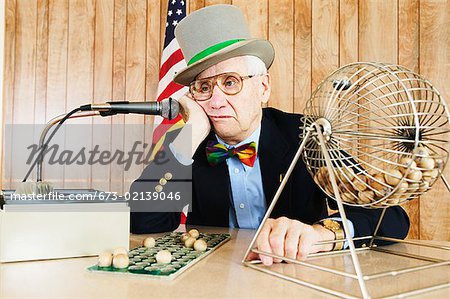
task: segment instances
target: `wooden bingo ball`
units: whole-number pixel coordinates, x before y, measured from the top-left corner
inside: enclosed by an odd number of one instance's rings
[[[400,181],[403,175],[398,169],[389,169],[385,174],[384,176],[385,180],[388,184],[392,186],[396,186]]]
[[[190,236],[189,233],[185,233],[187,232],[181,234],[183,235],[180,236],[180,240],[184,243]]]
[[[435,165],[435,161],[433,158],[429,157],[424,157],[417,161],[417,166],[422,169],[426,170],[430,170],[434,169]]]
[[[207,247],[207,243],[203,239],[200,239],[196,240],[193,246],[196,251],[200,251],[201,252],[206,251]]]
[[[362,174],[358,174],[353,180],[353,184],[356,190],[359,191],[365,191],[367,188],[367,181],[366,176]]]
[[[123,254],[122,253],[115,255],[113,258],[113,267],[119,269],[123,269],[128,267],[129,263],[129,258],[127,254]]]
[[[110,267],[112,264],[113,256],[111,252],[107,251],[103,252],[98,256],[98,266],[101,267]]]
[[[160,250],[156,255],[156,260],[158,264],[167,264],[171,262],[172,258],[172,257],[171,253],[167,250]]]
[[[367,190],[365,191],[359,191],[358,193],[359,203],[366,204],[371,203],[374,199],[375,195],[373,191]]]
[[[128,255],[128,251],[124,248],[123,247],[119,247],[119,248],[114,249],[113,254],[113,256],[120,255],[118,254],[123,254]]]
[[[417,169],[417,165],[415,161],[411,158],[407,157],[404,157],[400,159],[399,164],[401,164],[402,167],[399,169],[403,172],[405,172],[408,166],[409,165],[410,165],[410,169]]]
[[[184,245],[185,243],[185,247],[190,248],[192,248],[196,240],[195,238],[191,237],[190,237],[185,241]]]
[[[199,231],[196,229],[192,229],[189,231],[189,235],[194,238],[197,239],[199,236]]]
[[[418,170],[411,169],[407,175],[407,178],[414,181],[420,181],[422,178],[422,171]]]
[[[149,237],[145,239],[144,238],[143,245],[143,246],[147,248],[151,248],[154,247],[156,242],[154,238],[153,237]]]

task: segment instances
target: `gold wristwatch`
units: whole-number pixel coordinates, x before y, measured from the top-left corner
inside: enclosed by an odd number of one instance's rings
[[[334,220],[330,219],[325,219],[319,222],[324,228],[325,228],[331,231],[335,234],[335,240],[341,240],[345,238],[345,235],[340,223]],[[344,244],[343,240],[342,242],[335,242],[332,250],[335,251],[343,249],[344,245]]]

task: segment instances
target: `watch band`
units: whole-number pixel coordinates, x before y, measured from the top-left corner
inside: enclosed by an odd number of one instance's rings
[[[340,223],[337,221],[330,219],[325,219],[319,222],[324,228],[325,228],[333,232],[335,236],[335,240],[341,240],[345,239],[345,234]],[[332,251],[342,250],[344,246],[344,241],[339,241],[341,242],[334,242],[334,247],[333,245]]]

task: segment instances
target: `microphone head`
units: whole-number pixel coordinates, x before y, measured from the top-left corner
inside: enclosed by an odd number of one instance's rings
[[[161,101],[160,100],[161,110],[161,116],[167,119],[171,120],[177,117],[179,113],[179,103],[175,100],[171,98],[169,98]]]

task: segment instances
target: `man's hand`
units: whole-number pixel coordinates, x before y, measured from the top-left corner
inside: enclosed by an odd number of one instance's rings
[[[209,119],[202,107],[191,97],[189,91],[178,100],[180,106],[180,112],[186,124],[185,128],[183,128],[172,144],[176,148],[177,152],[186,157],[192,158],[199,145],[206,137],[209,134],[211,127]],[[191,144],[191,148],[186,148],[186,144]]]
[[[208,117],[203,109],[191,96],[189,90],[186,94],[181,97],[178,101],[180,105],[180,112],[182,116],[184,121],[188,124],[188,123],[192,125],[194,130],[198,130],[206,137],[210,130],[210,122]]]
[[[296,220],[292,220],[285,217],[274,219],[268,218],[256,241],[257,247],[259,250],[281,256],[284,256],[293,259],[305,260],[309,253],[313,253],[332,250],[334,244],[313,245],[318,242],[335,239],[334,233],[319,224],[312,225],[308,225]],[[259,257],[265,266],[270,266],[274,262],[278,264],[281,260],[260,254]],[[259,256],[252,253],[249,259],[255,259]]]

